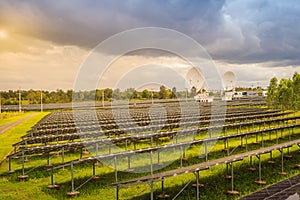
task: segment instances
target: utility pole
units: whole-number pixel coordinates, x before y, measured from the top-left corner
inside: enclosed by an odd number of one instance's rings
[[[153,91],[151,91],[151,101],[152,99],[151,103],[154,104],[153,95]]]
[[[184,88],[186,89],[186,101],[187,103],[188,93],[188,88]]]
[[[40,92],[40,98],[41,108],[41,112],[43,112],[43,103],[42,90]]]
[[[22,111],[21,106],[21,88],[19,88],[19,112],[21,112]]]
[[[104,89],[102,92],[102,107],[104,107]]]

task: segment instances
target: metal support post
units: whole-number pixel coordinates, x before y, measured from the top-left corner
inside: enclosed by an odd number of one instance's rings
[[[259,153],[258,157],[259,161],[259,181],[261,181],[261,157]]]
[[[183,161],[182,158],[183,160],[183,155],[182,146],[180,146],[180,167],[183,167]]]
[[[152,175],[153,173],[153,159],[152,161],[153,157],[153,154],[151,150],[150,153],[150,171]]]
[[[13,169],[12,171],[11,159],[12,159],[10,155],[8,158],[8,173],[13,173],[14,171]]]
[[[199,200],[200,196],[199,185],[199,171],[196,171],[196,187],[197,191],[196,189],[197,192],[196,199]]]
[[[227,145],[226,144],[227,148],[227,154],[229,157],[230,152],[229,151],[229,142],[227,137],[226,141]]]
[[[203,143],[205,144],[205,160],[208,161],[208,155],[207,142]]]
[[[264,185],[266,184],[266,181],[262,180],[261,177],[261,155],[259,155],[261,154],[257,155],[257,157],[259,161],[259,180],[255,181],[257,184]]]
[[[92,170],[93,174],[93,178],[95,175],[95,164],[93,162],[93,168]]]
[[[119,200],[119,188],[120,187],[116,186],[116,200]]]
[[[233,163],[231,163],[231,189],[233,192],[234,188],[234,182],[233,169]]]
[[[25,174],[24,163],[25,162],[24,157],[24,150],[22,150],[22,176],[26,175]]]
[[[160,151],[157,151],[158,166],[159,164],[160,166]]]
[[[117,158],[115,155],[114,159],[114,163],[115,175],[115,181],[118,182],[117,169]]]
[[[60,186],[55,184],[54,181],[54,172],[52,167],[51,170],[51,181],[50,185],[47,186],[47,188],[52,189],[56,189],[60,188]]]
[[[74,171],[73,160],[70,165],[71,171],[71,191],[74,192]]]
[[[154,200],[153,187],[153,182],[154,181],[150,180],[150,200]]]
[[[50,154],[48,152],[47,161],[47,166],[50,166]]]

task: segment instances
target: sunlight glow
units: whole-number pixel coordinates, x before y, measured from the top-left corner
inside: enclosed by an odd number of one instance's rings
[[[0,31],[0,39],[4,39],[7,38],[7,35],[5,31],[1,30]]]

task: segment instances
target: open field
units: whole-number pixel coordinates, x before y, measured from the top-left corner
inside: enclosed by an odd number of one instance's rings
[[[295,140],[300,139],[300,113],[273,111],[258,106],[227,108],[226,118],[222,117],[222,113],[213,114],[204,109],[200,116],[192,112],[185,115],[178,115],[179,111],[173,103],[165,107],[167,114],[167,120],[160,123],[159,112],[151,113],[157,117],[149,117],[147,108],[139,109],[129,109],[134,121],[128,121],[128,116],[121,112],[117,125],[108,111],[97,110],[97,118],[96,122],[88,113],[83,113],[76,120],[81,123],[75,125],[72,113],[66,112],[59,112],[49,115],[29,132],[25,134],[45,113],[40,114],[13,130],[14,138],[7,140],[8,148],[13,144],[19,148],[0,167],[0,199],[69,199],[67,193],[77,191],[81,193],[73,199],[116,199],[116,189],[110,185],[120,182],[148,175],[175,170],[179,167],[186,167],[227,156],[236,155],[258,149]],[[221,164],[200,172],[200,183],[205,184],[200,189],[200,199],[236,199],[265,187],[253,182],[259,178],[259,163],[257,158],[253,156],[251,164],[249,157],[234,163],[234,189],[240,192],[238,196],[225,194],[227,190],[231,190],[231,180],[223,177],[230,174],[230,165]],[[282,166],[281,152],[272,150],[272,158],[267,154],[261,154],[261,179],[266,181],[267,185],[277,182],[300,172],[294,165],[299,164],[299,147],[295,145],[288,148],[283,148],[284,155],[293,155],[290,159],[285,158]],[[197,181],[193,172],[164,178],[164,192],[174,198],[182,188],[186,186],[177,199],[196,199],[196,189],[191,185]],[[150,199],[150,182],[145,184],[123,185],[119,191],[119,199]],[[155,199],[162,192],[161,181],[153,182],[154,194]],[[48,189],[47,186],[55,186],[55,184],[61,185],[59,189]],[[206,127],[216,126],[212,135]],[[23,180],[18,180],[20,175],[29,176]],[[15,170],[13,174],[7,174],[10,162],[10,171]],[[277,173],[283,171],[289,173],[284,176]],[[249,167],[256,168],[256,171],[247,171]],[[274,160],[276,164],[269,164],[268,160]],[[158,168],[162,163],[165,168]],[[80,128],[81,132],[77,133],[76,129]],[[112,143],[105,143],[106,139]],[[21,135],[23,141],[19,142]],[[101,162],[104,164],[95,165]]]
[[[44,1],[0,0],[0,189],[0,200],[156,200],[160,199],[177,200],[300,200],[300,0],[249,0],[245,1],[231,0],[106,0]]]
[[[0,126],[2,126],[2,125],[10,123],[14,121],[22,118],[31,114],[31,112],[25,112],[27,113],[21,112],[22,113],[16,112],[2,112],[4,113],[0,113]]]
[[[0,156],[1,160],[6,155],[12,150],[12,144],[15,143],[20,140],[20,136],[25,132],[27,131],[43,117],[50,113],[47,112],[41,113],[27,112],[29,113],[20,113],[22,114],[14,113],[9,113],[7,118],[6,119],[7,123],[9,124],[19,120],[23,118],[29,117],[31,115],[33,116],[31,117],[25,121],[19,122],[21,123],[17,125],[9,129],[9,130],[2,134],[0,134]]]

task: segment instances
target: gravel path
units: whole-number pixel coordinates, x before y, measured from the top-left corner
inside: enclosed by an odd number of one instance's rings
[[[12,122],[5,124],[1,126],[0,127],[0,134],[2,134],[9,130],[10,129],[18,125],[26,120],[27,120],[37,115],[37,113],[32,113],[34,114],[31,114],[27,116]]]

